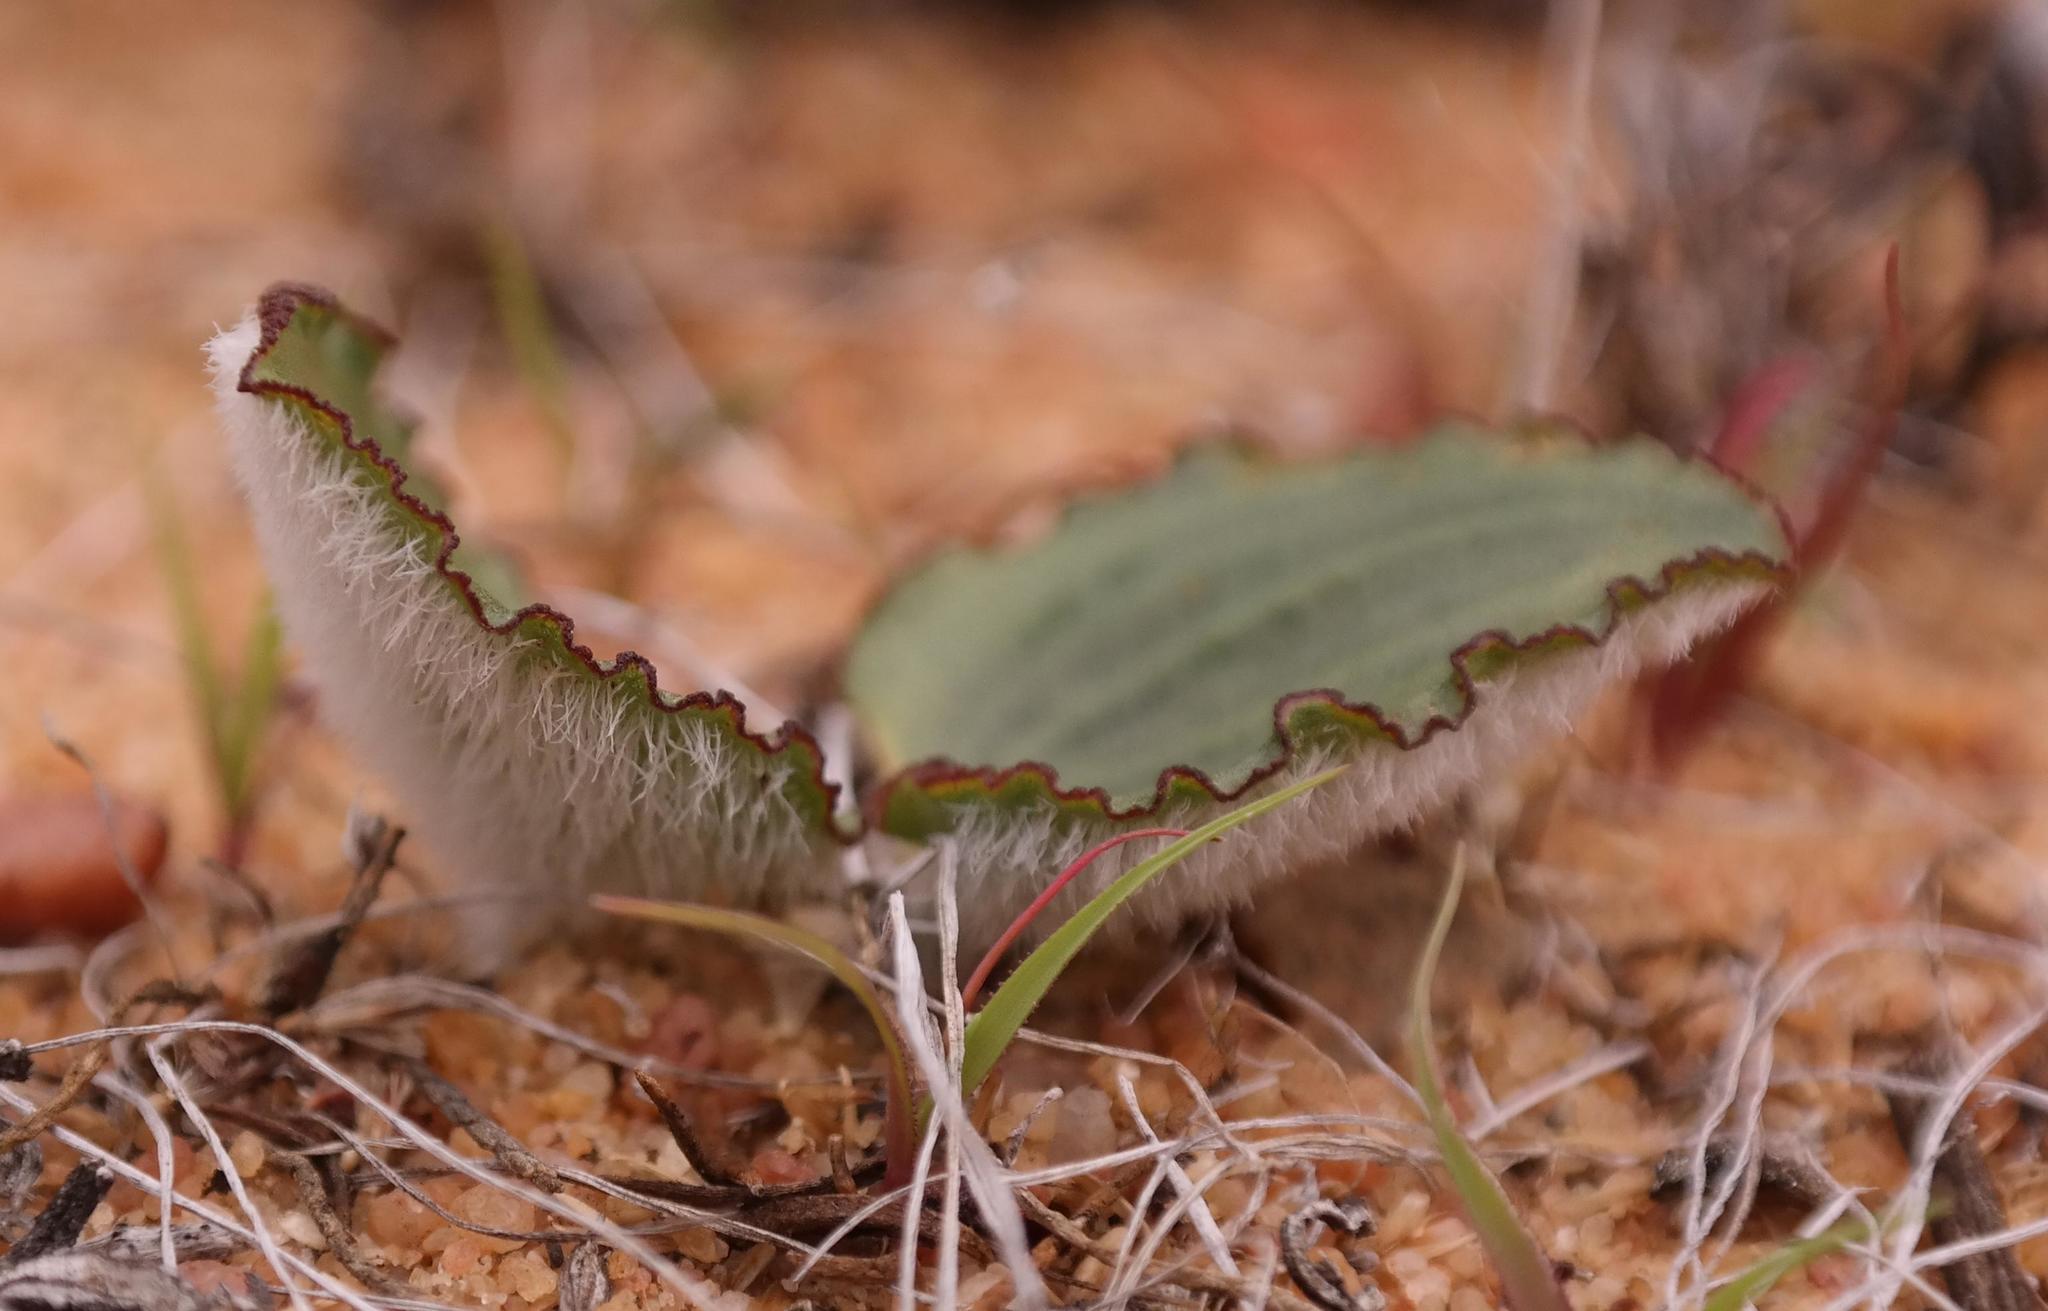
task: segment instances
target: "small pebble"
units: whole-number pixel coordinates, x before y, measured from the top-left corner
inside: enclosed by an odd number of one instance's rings
[[[614,1090],[614,1074],[608,1065],[594,1061],[582,1061],[571,1069],[558,1083],[558,1091],[577,1093],[589,1099],[591,1106],[600,1105],[611,1096]]]
[[[1429,1269],[1413,1278],[1401,1282],[1402,1291],[1413,1306],[1419,1311],[1429,1307],[1435,1311],[1443,1311],[1448,1306],[1451,1291],[1449,1278],[1442,1270]]]
[[[252,1131],[245,1130],[239,1134],[229,1146],[229,1158],[239,1178],[246,1180],[254,1177],[262,1170],[267,1154],[263,1140]]]
[[[648,1054],[688,1069],[708,1069],[720,1059],[719,1014],[710,1002],[699,995],[686,993],[674,998],[654,1016],[651,1033],[642,1047]]]
[[[544,1256],[535,1251],[529,1250],[501,1261],[496,1269],[499,1284],[530,1303],[537,1305],[555,1295],[560,1277],[548,1264]]]
[[[1396,1246],[1418,1231],[1426,1219],[1430,1203],[1429,1196],[1420,1190],[1404,1194],[1380,1219],[1377,1232],[1379,1240],[1385,1246]]]
[[[725,1259],[730,1253],[729,1244],[711,1230],[702,1228],[683,1229],[677,1236],[677,1248],[681,1254],[700,1265],[709,1266]]]
[[[439,1251],[437,1266],[443,1273],[459,1278],[477,1271],[486,1254],[485,1244],[492,1241],[466,1232],[454,1231],[456,1235]]]
[[[1453,1276],[1464,1279],[1478,1279],[1485,1268],[1484,1254],[1477,1240],[1467,1240],[1445,1252],[1442,1258],[1442,1264]]]
[[[1450,1298],[1449,1311],[1495,1311],[1495,1302],[1476,1286],[1466,1285],[1456,1290]]]
[[[418,1250],[429,1235],[446,1224],[412,1196],[396,1190],[368,1197],[361,1206],[362,1230],[378,1244],[402,1251]]]
[[[328,1246],[327,1240],[310,1214],[304,1211],[286,1212],[280,1219],[278,1226],[282,1234],[294,1242],[315,1251],[326,1251]]]
[[[816,1177],[816,1172],[781,1147],[770,1147],[757,1153],[752,1160],[752,1172],[760,1184],[769,1186],[804,1182]]]
[[[1113,1151],[1117,1143],[1118,1132],[1111,1114],[1111,1098],[1099,1088],[1078,1086],[1069,1089],[1061,1100],[1044,1113],[1054,1121],[1051,1138],[1046,1149],[1047,1155],[1053,1160],[1072,1160],[1085,1159]]]
[[[534,1231],[538,1225],[538,1212],[531,1203],[491,1185],[479,1184],[460,1195],[449,1209],[456,1215],[474,1224],[507,1231]],[[524,1240],[500,1238],[475,1235],[484,1252],[507,1253],[523,1245]]]
[[[255,1292],[250,1271],[218,1260],[197,1259],[181,1262],[178,1267],[178,1276],[200,1293],[224,1293],[248,1296]]]
[[[992,1265],[962,1281],[958,1290],[958,1304],[969,1311],[1000,1311],[1011,1304],[1013,1289],[1009,1271],[1001,1265]]]
[[[52,796],[17,797],[0,800],[0,942],[17,942],[48,931],[101,936],[135,919],[141,908],[123,873],[116,849],[145,885],[154,879],[167,852],[168,826],[161,814],[126,802],[114,802],[111,833],[95,793],[86,791]]]
[[[1391,1253],[1385,1259],[1385,1267],[1390,1274],[1405,1284],[1426,1272],[1429,1264],[1427,1258],[1418,1249],[1406,1248]]]

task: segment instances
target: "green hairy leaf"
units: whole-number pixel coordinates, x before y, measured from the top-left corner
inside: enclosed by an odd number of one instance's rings
[[[749,726],[743,706],[723,692],[676,696],[658,687],[653,666],[629,653],[606,663],[576,642],[570,620],[545,606],[512,610],[477,582],[435,490],[397,463],[409,447],[409,426],[376,398],[372,381],[390,340],[315,290],[284,285],[267,292],[253,315],[212,343],[217,400],[284,623],[320,689],[323,718],[389,780],[437,863],[486,900],[462,945],[483,964],[547,928],[551,917],[537,908],[597,887],[640,889],[686,886],[696,894],[771,903],[829,886],[833,798],[815,741],[793,724],[762,734]]]
[[[1199,451],[1154,485],[1081,503],[1052,533],[1024,549],[943,553],[886,596],[856,640],[844,671],[846,693],[883,764],[900,770],[870,806],[885,828],[904,837],[959,836],[968,937],[1017,913],[1042,876],[1123,827],[1198,824],[1225,802],[1344,761],[1360,763],[1348,778],[1255,830],[1267,840],[1244,854],[1203,853],[1142,907],[1156,920],[1227,903],[1254,882],[1408,822],[1431,803],[1561,731],[1601,687],[1647,663],[1667,662],[1759,598],[1780,575],[1786,547],[1776,515],[1717,472],[1642,441],[1600,449],[1556,431],[1508,439],[1452,424],[1411,446],[1311,464],[1283,464],[1231,449]],[[1137,857],[1114,852],[1062,899],[1071,913]]]
[[[1119,919],[1164,922],[1240,899],[1258,882],[1412,820],[1428,806],[1563,730],[1601,688],[1721,627],[1781,579],[1786,551],[1776,514],[1723,476],[1644,441],[1602,448],[1554,431],[1515,439],[1453,425],[1412,446],[1289,465],[1231,449],[1200,450],[1155,484],[1086,501],[1038,543],[1011,551],[940,554],[885,595],[846,657],[843,689],[882,774],[865,801],[871,822],[900,837],[958,842],[963,940],[991,941],[1062,868],[1106,839],[1143,827],[1191,828],[1341,764],[1343,777],[1185,857],[1172,878],[1148,882]],[[403,464],[411,434],[374,391],[388,339],[319,292],[282,285],[212,347],[219,403],[288,634],[303,652],[329,723],[389,780],[439,865],[503,907],[475,942],[500,954],[547,924],[532,903],[607,889],[761,905],[831,891],[839,832],[817,742],[795,724],[763,731],[726,692],[668,693],[637,655],[603,663],[577,644],[568,618],[546,607],[511,608],[492,562],[463,548],[436,492]],[[1144,853],[1127,845],[1090,864],[1049,907],[1057,923],[1138,866]]]

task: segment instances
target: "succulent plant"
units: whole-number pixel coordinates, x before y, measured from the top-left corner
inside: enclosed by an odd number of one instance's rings
[[[1087,498],[1037,542],[1009,551],[961,548],[936,555],[890,588],[853,642],[842,668],[845,695],[880,774],[860,807],[868,825],[914,841],[948,835],[959,847],[963,938],[987,940],[1083,851],[1138,827],[1191,827],[1324,769],[1347,766],[1340,778],[1196,851],[1132,902],[1154,921],[1232,902],[1264,879],[1393,827],[1564,729],[1602,688],[1724,626],[1783,579],[1787,547],[1776,512],[1715,470],[1641,441],[1599,447],[1555,428],[1504,435],[1450,423],[1410,446],[1369,448],[1318,463],[1285,463],[1231,446],[1193,451],[1159,482]],[[466,553],[433,485],[407,466],[409,426],[375,395],[375,372],[391,341],[318,290],[282,284],[211,347],[218,402],[287,632],[301,649],[331,726],[390,781],[443,870],[490,899],[471,936],[487,958],[549,923],[537,903],[600,889],[769,905],[833,892],[836,850],[860,835],[840,825],[818,742],[800,725],[758,726],[728,692],[669,692],[639,655],[598,660],[555,609],[504,604],[485,562]],[[1095,896],[1146,854],[1127,847],[1108,852],[1061,894],[1068,910]]]

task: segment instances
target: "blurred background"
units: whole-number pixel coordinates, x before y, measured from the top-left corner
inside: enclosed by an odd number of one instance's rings
[[[1469,1104],[1576,1068],[1584,1083],[1542,1113],[1580,1158],[1515,1157],[1528,1208],[1584,1306],[1651,1306],[1677,1231],[1651,1168],[1723,1073],[1833,1070],[1774,1092],[1765,1125],[1821,1152],[1847,1188],[1894,1187],[1906,1164],[1870,1055],[1923,1052],[1936,1024],[1981,1033],[2027,990],[2017,971],[1858,952],[1856,934],[1932,919],[2042,941],[2048,830],[2048,539],[2048,10],[2036,0],[1188,0],[1184,3],[643,0],[13,1],[0,21],[0,944],[132,918],[81,763],[132,805],[120,831],[191,933],[330,910],[350,884],[349,813],[394,805],[320,734],[265,608],[265,584],[210,413],[200,347],[277,279],[322,283],[402,336],[389,376],[466,533],[505,548],[600,648],[632,645],[662,666],[664,686],[743,684],[795,714],[828,702],[834,656],[891,572],[939,540],[1040,525],[1071,488],[1141,476],[1206,434],[1242,432],[1297,455],[1405,438],[1441,415],[1562,415],[1603,439],[1641,431],[1682,450],[1749,445],[1745,466],[1809,520],[1823,472],[1873,432],[1887,444],[1836,567],[1806,587],[1742,697],[1674,774],[1635,774],[1600,756],[1600,722],[1565,750],[1564,782],[1509,798],[1540,836],[1516,848],[1512,917],[1491,885],[1462,916],[1444,975],[1513,984],[1459,1012],[1457,1094]],[[797,1041],[756,1012],[765,988],[706,953],[571,954],[558,946],[499,984],[541,1014],[777,1087],[869,1065],[849,1011]],[[1244,1114],[1408,1112],[1399,1097],[1236,996],[1237,976],[1184,943],[1179,958],[1134,955],[1054,1021],[1220,1075],[1247,1056]],[[1237,941],[1370,1034],[1384,1034],[1443,866],[1417,848],[1363,853],[1414,878],[1341,869],[1265,891]],[[540,1041],[451,1013],[426,1023],[425,1050],[539,1147],[582,1158],[614,1072],[581,1065],[590,1094],[537,1111]],[[1370,1196],[1411,1307],[1489,1305],[1479,1256],[1448,1201],[1408,1171],[1333,1159],[1316,1179]],[[0,1036],[47,1037],[96,1023],[70,973],[85,957],[7,948]],[[999,1135],[1035,1116],[1041,1087],[1071,1085],[1053,1157],[1111,1150],[1114,1060],[1017,1081]],[[2039,1117],[2007,1099],[1980,1121],[2015,1221],[2048,1211]],[[1764,970],[1780,953],[1854,960],[1796,1008],[1758,1018]],[[1884,266],[1895,249],[1908,359],[1888,362]],[[1416,1252],[1419,1235],[1473,1287],[1462,1302]],[[2048,1067],[2036,1041],[2008,1063],[2038,1093]],[[1820,1304],[1851,1278],[1820,1262],[1802,1286]],[[2048,1274],[2048,1237],[2016,1258]]]
[[[1691,449],[1789,375],[1807,439],[1824,446],[1868,418],[1886,251],[1900,249],[1911,379],[1886,471],[1923,519],[1966,529],[2004,569],[2027,545],[2048,458],[2048,17],[2001,0],[1469,3],[720,3],[698,0],[136,5],[86,0],[0,9],[0,651],[0,782],[17,789],[74,776],[50,734],[84,747],[116,787],[153,797],[198,851],[219,823],[215,765],[187,715],[191,624],[211,624],[225,670],[261,647],[262,582],[204,398],[200,344],[281,277],[323,283],[403,336],[391,385],[424,422],[424,454],[453,484],[461,524],[518,554],[536,591],[694,682],[739,676],[785,707],[813,705],[831,657],[890,570],[941,537],[1028,522],[1069,487],[1140,474],[1203,433],[1244,431],[1291,452],[1402,437],[1439,414],[1562,413],[1600,436],[1640,430]],[[309,737],[267,783],[280,819],[256,836],[284,864],[330,845],[358,776]],[[1908,584],[1927,611],[1888,630],[1952,631],[1951,599]],[[1943,648],[1912,677],[1921,703],[1954,653]],[[1840,649],[1870,636],[1852,587]],[[1951,701],[1991,692],[1959,677]]]

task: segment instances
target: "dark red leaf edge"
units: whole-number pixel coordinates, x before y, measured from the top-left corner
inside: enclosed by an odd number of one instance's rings
[[[721,716],[736,736],[770,758],[797,752],[805,757],[803,780],[820,798],[822,827],[840,842],[856,841],[860,834],[843,831],[835,818],[840,788],[823,775],[823,750],[811,732],[791,721],[764,735],[748,730],[745,705],[727,691],[694,691],[677,699],[660,694],[655,665],[634,651],[623,651],[607,662],[575,639],[575,621],[550,605],[530,604],[493,623],[469,575],[450,563],[461,539],[451,519],[405,489],[408,472],[370,437],[356,435],[351,416],[307,387],[256,379],[255,374],[302,308],[311,307],[330,315],[385,349],[395,343],[394,334],[346,307],[330,291],[308,284],[282,281],[267,288],[257,303],[260,340],[238,375],[237,389],[246,394],[305,405],[335,424],[341,444],[387,476],[391,498],[441,541],[434,563],[437,573],[460,594],[480,628],[505,637],[531,622],[553,629],[562,647],[601,682],[634,675],[641,679],[649,706],[664,713]]]
[[[946,830],[943,823],[932,822],[939,808],[964,804],[1013,805],[1027,797],[1049,801],[1064,811],[1120,823],[1155,823],[1175,802],[1229,804],[1285,771],[1302,751],[1300,715],[1323,715],[1349,729],[1357,738],[1386,740],[1403,752],[1416,749],[1443,732],[1456,732],[1480,706],[1480,683],[1471,670],[1475,662],[1507,661],[1541,652],[1604,646],[1629,612],[1661,601],[1692,582],[1709,577],[1746,577],[1782,587],[1795,576],[1789,554],[1777,560],[1760,552],[1708,548],[1664,564],[1653,581],[1622,575],[1605,586],[1606,614],[1597,629],[1575,624],[1558,624],[1519,640],[1497,628],[1473,636],[1448,655],[1460,701],[1456,713],[1432,715],[1411,731],[1370,702],[1350,702],[1338,688],[1309,689],[1285,694],[1273,706],[1276,754],[1234,787],[1224,788],[1199,767],[1173,764],[1159,772],[1151,800],[1119,808],[1105,788],[1061,785],[1057,768],[1040,761],[1025,761],[1006,766],[970,766],[939,756],[908,765],[881,781],[864,805],[870,823],[901,838],[922,839]],[[1707,468],[1771,514],[1789,543],[1790,531],[1781,508],[1755,485],[1707,456],[1674,456],[1674,462]],[[1530,425],[1548,435],[1568,434],[1590,444],[1593,438],[1572,425],[1549,421]]]

